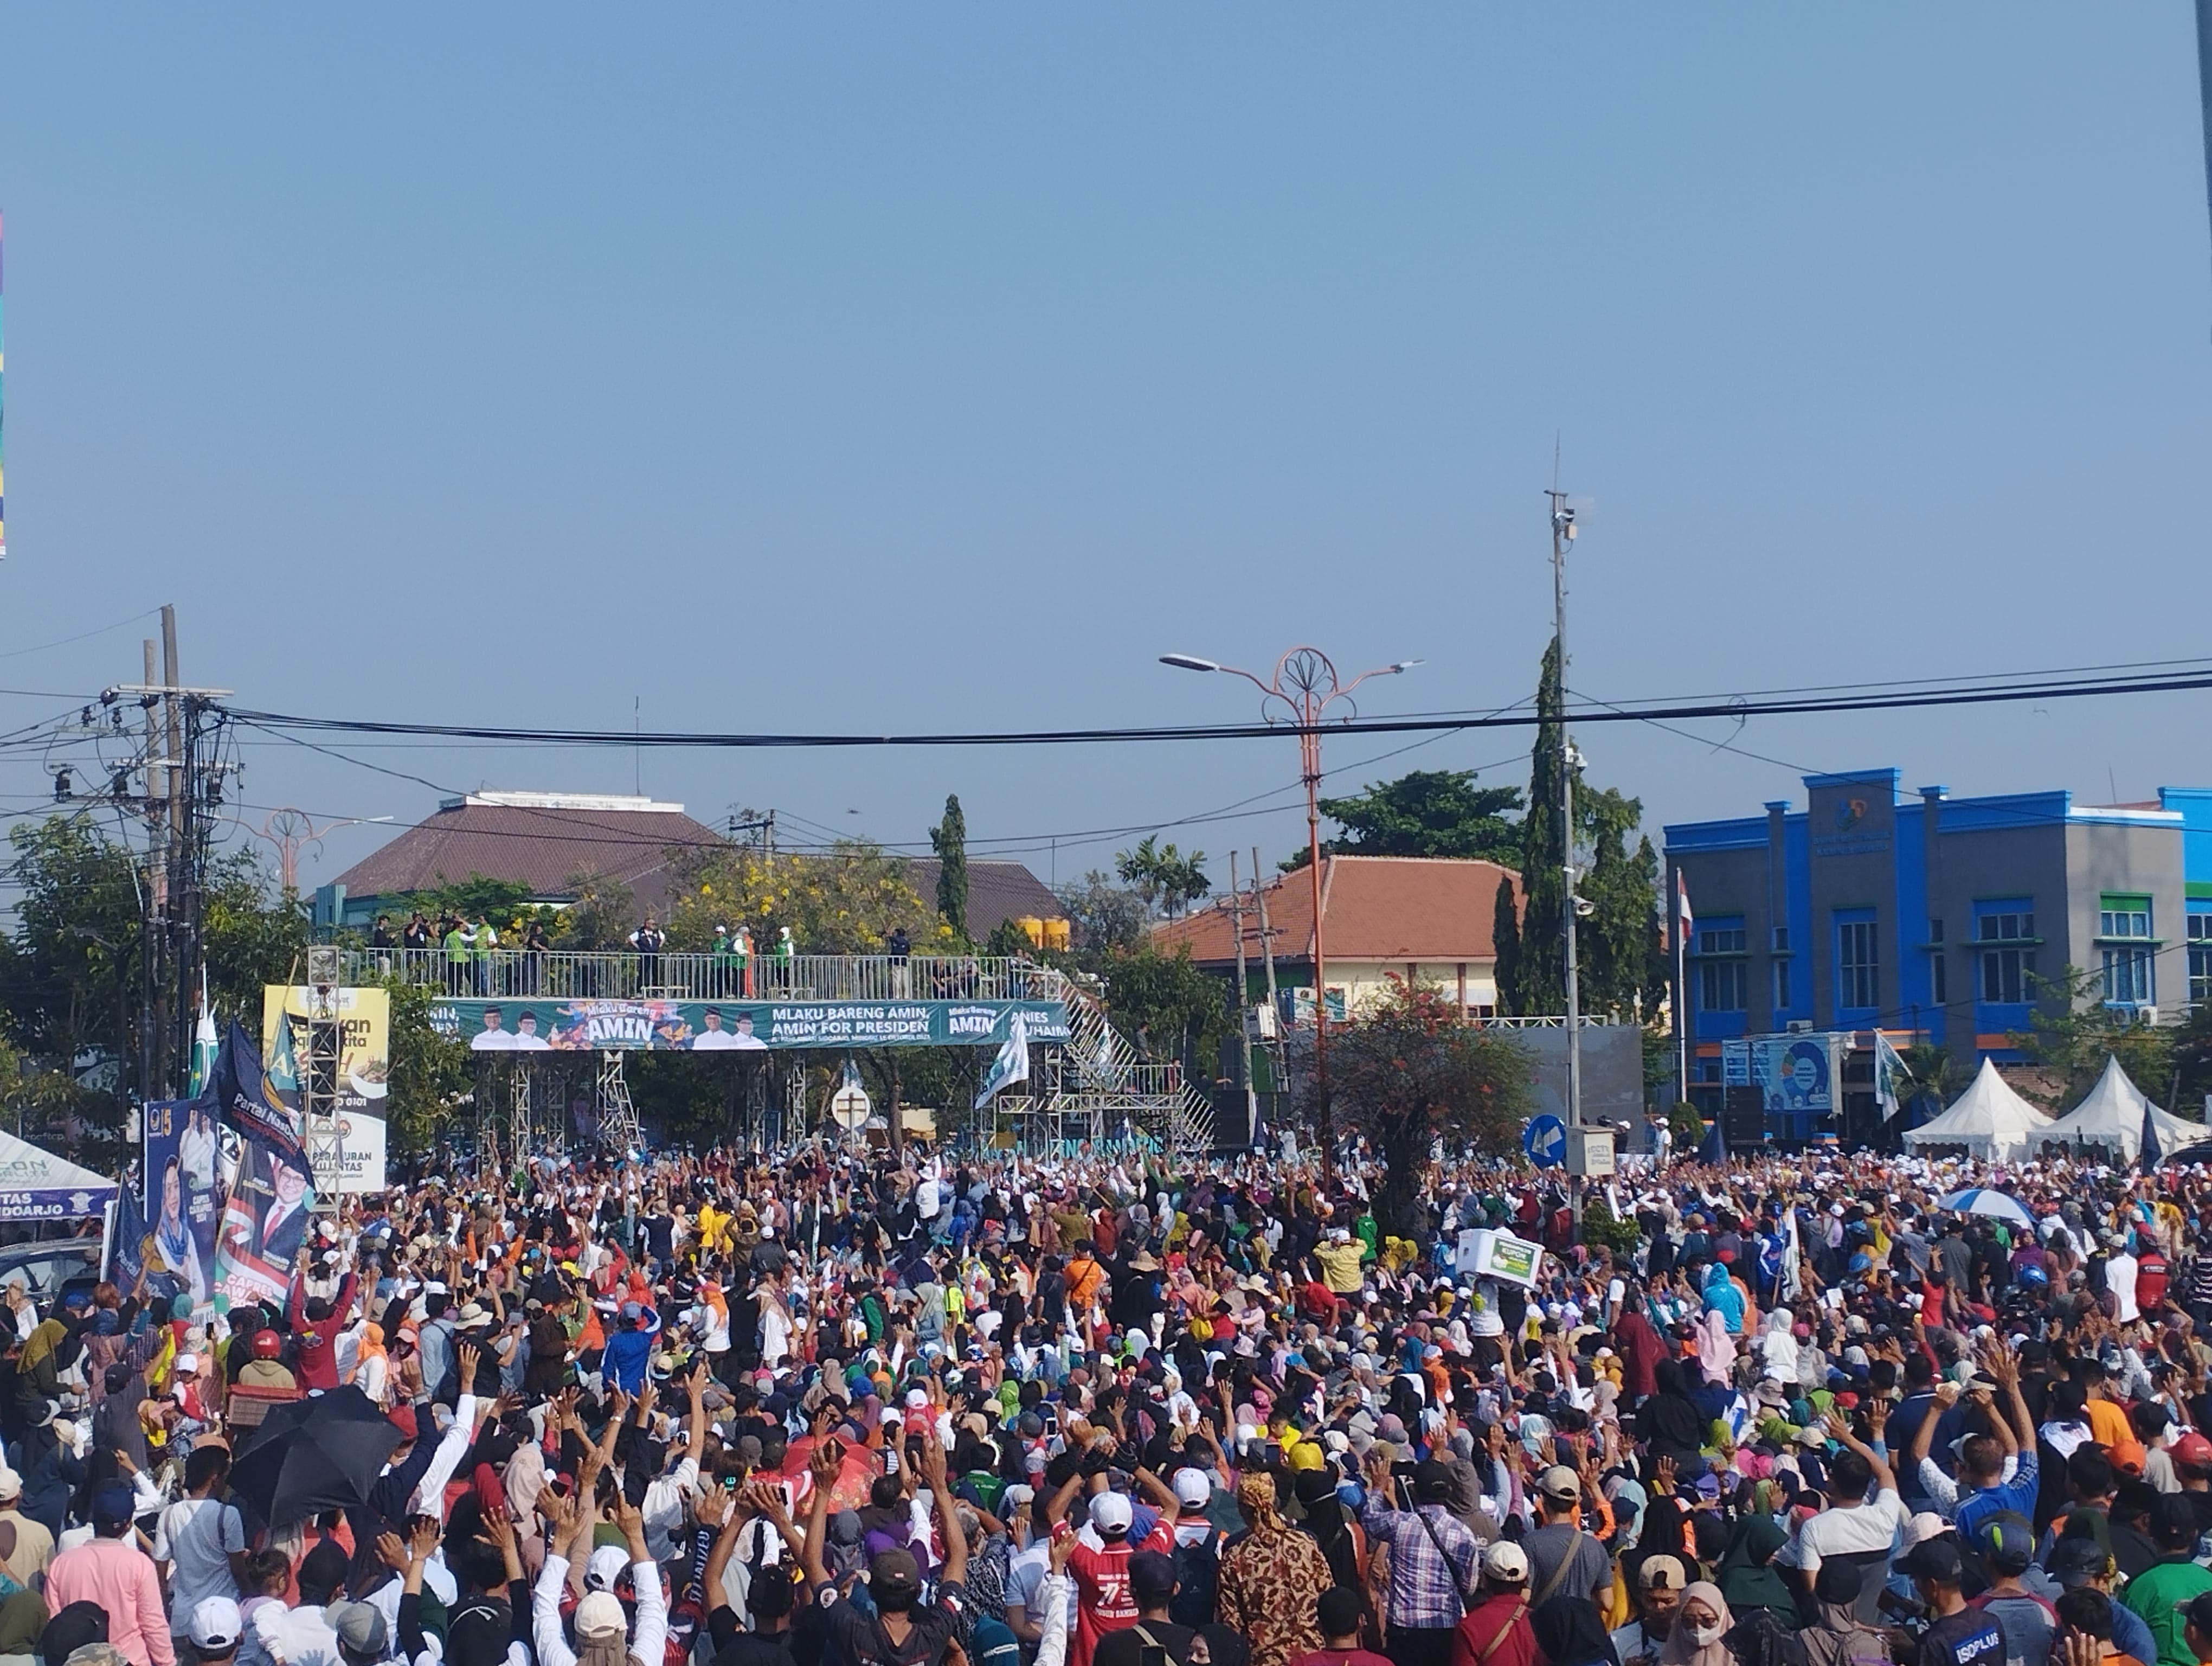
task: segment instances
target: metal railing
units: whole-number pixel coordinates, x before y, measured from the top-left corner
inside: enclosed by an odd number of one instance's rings
[[[798,1002],[1059,1000],[1066,986],[1059,972],[1018,958],[981,956],[857,956],[797,955],[787,959],[755,955],[746,964],[707,953],[498,950],[450,955],[441,949],[363,948],[341,951],[343,983],[363,985],[392,976],[460,999],[658,999],[693,1000],[744,1000]]]

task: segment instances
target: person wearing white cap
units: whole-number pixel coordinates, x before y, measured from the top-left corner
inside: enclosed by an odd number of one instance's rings
[[[573,1555],[589,1542],[593,1523],[589,1515],[580,1517],[573,1501],[549,1491],[539,1498],[539,1513],[549,1524],[549,1543],[566,1554],[549,1550],[532,1596],[532,1628],[539,1666],[623,1666],[627,1657],[644,1666],[661,1666],[666,1641],[667,1611],[659,1569],[647,1550],[641,1513],[625,1500],[617,1505],[617,1523],[625,1536],[636,1602],[634,1634],[618,1598],[609,1590],[588,1590],[573,1614],[574,1649],[564,1634],[558,1605]],[[580,1478],[580,1492],[588,1491],[589,1481]]]
[[[1521,1544],[1500,1539],[1485,1547],[1480,1563],[1480,1598],[1455,1627],[1453,1657],[1469,1657],[1487,1666],[1530,1666],[1537,1653],[1528,1613],[1529,1561]]]
[[[187,1614],[185,1634],[190,1654],[180,1651],[179,1659],[195,1659],[203,1666],[217,1666],[235,1657],[243,1639],[245,1628],[238,1602],[226,1596],[208,1596],[186,1609],[181,1602],[175,1605],[173,1612]]]

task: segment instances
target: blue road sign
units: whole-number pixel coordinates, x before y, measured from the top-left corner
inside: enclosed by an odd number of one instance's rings
[[[1565,1161],[1566,1144],[1566,1128],[1559,1117],[1547,1114],[1534,1117],[1525,1124],[1522,1141],[1525,1154],[1539,1167],[1560,1166]]]

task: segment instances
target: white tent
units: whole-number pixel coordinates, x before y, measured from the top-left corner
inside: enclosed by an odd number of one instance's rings
[[[2030,1156],[2051,1134],[2051,1121],[2014,1091],[1986,1057],[1972,1084],[1951,1106],[1928,1123],[1903,1135],[1907,1145],[1916,1149],[1929,1146],[1962,1146],[1970,1156],[1984,1160],[2017,1161]]]
[[[0,1130],[0,1220],[80,1219],[99,1215],[118,1189],[117,1183],[11,1134]]]
[[[2148,1110],[2166,1155],[2207,1137],[2204,1125],[2188,1122],[2151,1104],[2123,1070],[2116,1056],[2108,1055],[2106,1067],[2089,1094],[2071,1113],[2051,1125],[2041,1135],[2043,1140],[2063,1142],[2071,1147],[2103,1146],[2119,1154],[2123,1161],[2132,1162],[2138,1157],[2145,1110]]]

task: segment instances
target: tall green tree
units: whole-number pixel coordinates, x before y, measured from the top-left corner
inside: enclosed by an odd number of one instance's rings
[[[1495,895],[1493,921],[1494,982],[1497,994],[1496,1010],[1500,1016],[1515,1016],[1519,1010],[1514,1003],[1520,974],[1520,943],[1519,908],[1514,879],[1501,875]]]
[[[1535,703],[1540,721],[1533,750],[1528,806],[1521,824],[1521,866],[1523,897],[1519,953],[1510,1003],[1514,1012],[1527,1016],[1556,1015],[1565,1011],[1565,939],[1562,911],[1565,903],[1565,869],[1571,844],[1561,817],[1562,782],[1568,768],[1559,645],[1556,639],[1547,648],[1540,668]],[[1582,794],[1579,769],[1573,771],[1577,798]]]
[[[1521,1016],[1549,1016],[1565,1012],[1566,870],[1571,861],[1583,867],[1578,891],[1589,909],[1578,920],[1577,939],[1581,1009],[1587,1014],[1610,1014],[1633,1023],[1655,1018],[1664,990],[1664,955],[1658,939],[1658,861],[1648,839],[1639,841],[1632,856],[1628,846],[1640,823],[1641,803],[1613,789],[1589,787],[1578,763],[1569,763],[1557,641],[1542,657],[1536,700],[1540,721],[1533,753],[1528,807],[1520,824],[1522,906],[1510,980],[1500,976],[1500,1002]],[[1571,769],[1575,821],[1571,837],[1561,815],[1562,787]]]
[[[1515,787],[1478,787],[1476,771],[1416,771],[1389,781],[1371,783],[1358,795],[1319,800],[1319,812],[1345,830],[1344,836],[1324,841],[1324,849],[1333,854],[1483,859],[1513,864],[1519,860],[1521,836],[1516,814],[1521,807],[1521,793]],[[1292,869],[1304,866],[1310,853],[1301,849],[1285,866]]]
[[[1188,945],[1179,945],[1174,955],[1163,955],[1147,938],[1131,950],[1110,954],[1105,962],[1106,1005],[1115,1026],[1152,1059],[1161,1061],[1185,1059],[1196,1049],[1218,1041],[1231,1030],[1230,991],[1224,982],[1199,969],[1191,959]]]
[[[948,794],[940,824],[930,830],[931,843],[940,862],[935,894],[938,913],[961,941],[969,941],[968,909],[969,892],[965,844],[965,818],[957,795]]]
[[[1156,835],[1147,835],[1133,849],[1119,853],[1116,859],[1117,873],[1123,882],[1143,898],[1149,913],[1155,911],[1170,918],[1178,918],[1192,903],[1207,895],[1212,885],[1203,867],[1206,854],[1200,849],[1184,858],[1173,842],[1160,846]]]

